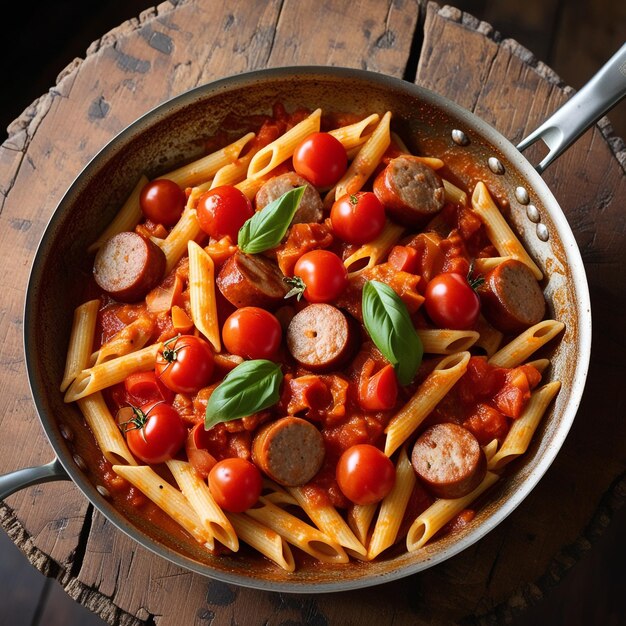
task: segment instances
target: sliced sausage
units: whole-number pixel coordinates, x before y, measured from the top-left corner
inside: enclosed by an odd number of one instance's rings
[[[443,208],[445,195],[444,187],[441,179],[434,170],[409,155],[404,155],[391,160],[385,169],[376,177],[373,187],[374,192],[390,215],[397,221],[408,226],[420,226],[424,224]]]
[[[496,328],[505,333],[518,333],[541,321],[545,313],[545,301],[542,291],[531,270],[523,263],[513,258],[500,264],[486,275],[485,281],[479,289],[483,313],[489,322]]]
[[[474,435],[459,425],[451,423],[441,423],[428,428],[416,441],[412,454],[412,463],[414,470],[432,494],[440,498],[449,499],[459,498],[471,492],[480,484],[486,473],[486,457]]]
[[[356,346],[356,333],[353,322],[342,312],[334,306],[328,304],[316,303],[308,306],[294,316],[289,325],[287,332],[287,345],[290,352],[299,364],[308,369],[315,372],[329,371],[338,368],[346,362],[352,355]]]
[[[229,258],[220,271],[216,279],[216,283],[220,291],[227,300],[236,307],[255,306],[265,308],[273,308],[281,304],[288,290],[287,286],[283,280],[284,277],[275,263],[265,257],[257,255],[249,255],[238,251]]]
[[[162,280],[166,267],[166,258],[162,250],[150,240],[134,232],[121,232],[112,237],[99,249],[94,262],[94,277],[98,285],[115,299],[124,302],[135,302],[143,298]]]
[[[252,449],[252,458],[254,462],[262,471],[279,484],[287,486],[300,486],[310,481],[320,469],[324,460],[325,450],[323,438],[321,434],[313,424],[303,419],[289,416],[279,419],[262,427],[253,440]]]
[[[323,204],[320,195],[314,187],[305,179],[294,172],[289,172],[271,179],[260,188],[256,195],[256,209],[260,210],[273,201],[292,189],[302,186],[306,187],[300,204],[292,220],[292,224],[303,223],[320,222],[323,214]]]

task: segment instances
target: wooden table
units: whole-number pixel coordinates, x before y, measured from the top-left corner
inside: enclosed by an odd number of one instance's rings
[[[28,488],[0,503],[0,519],[4,529],[40,571],[57,579],[71,596],[113,624],[241,623],[441,624],[466,618],[468,623],[495,623],[516,614],[540,598],[585,551],[626,497],[626,420],[621,386],[626,374],[623,353],[626,255],[626,149],[604,120],[547,170],[545,178],[569,219],[583,254],[589,280],[594,316],[594,347],[585,397],[571,433],[551,469],[522,505],[486,538],[446,563],[401,581],[369,590],[311,596],[292,596],[236,588],[189,573],[147,552],[111,526],[69,482]],[[452,8],[416,0],[343,2],[272,0],[265,2],[181,1],[164,3],[109,33],[91,46],[86,59],[66,67],[56,85],[14,123],[0,151],[0,244],[4,253],[0,313],[0,390],[0,474],[49,461],[53,456],[35,412],[26,380],[22,342],[22,311],[29,267],[44,226],[65,189],[87,161],[118,131],[152,106],[191,87],[230,74],[266,67],[299,64],[342,65],[367,69],[401,77],[439,92],[473,111],[517,142],[571,94],[552,71],[512,40],[500,40],[490,26]]]

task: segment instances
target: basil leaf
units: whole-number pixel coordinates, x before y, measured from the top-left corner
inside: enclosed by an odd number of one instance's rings
[[[224,379],[212,393],[207,404],[205,422],[205,429],[207,430],[219,423],[228,421],[247,416],[271,406],[279,401],[279,389],[283,376],[279,365],[268,360],[260,359],[245,361],[233,369]]]
[[[243,252],[253,254],[262,252],[278,245],[284,236],[300,203],[306,187],[300,186],[287,192],[269,204],[246,221],[238,232],[238,245]]]
[[[376,281],[369,281],[364,285],[362,297],[362,308],[364,324],[370,336],[385,358],[394,366],[400,385],[407,385],[412,381],[422,360],[423,352],[423,346],[410,318],[406,306],[393,289],[384,283]]]

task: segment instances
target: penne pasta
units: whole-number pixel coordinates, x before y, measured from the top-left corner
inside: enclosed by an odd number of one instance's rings
[[[346,151],[359,147],[366,142],[380,120],[379,114],[372,114],[358,122],[329,131],[329,134],[333,136],[342,143]]]
[[[117,333],[97,351],[92,354],[89,360],[89,367],[102,364],[107,361],[127,355],[144,347],[151,338],[154,327],[152,320],[145,316],[141,316]]]
[[[348,516],[348,523],[355,535],[362,544],[366,546],[368,542],[368,537],[370,526],[378,507],[377,504],[360,505],[354,504],[350,510]]]
[[[261,179],[253,179],[247,178],[241,182],[236,184],[235,187],[241,191],[248,199],[253,200],[255,197],[257,192],[264,183],[265,181]]]
[[[442,179],[444,187],[445,197],[445,201],[454,204],[465,206],[467,206],[468,202],[467,194],[461,189],[445,179]],[[443,161],[442,164],[443,167]]]
[[[225,165],[217,171],[210,185],[210,189],[225,185],[234,185],[245,180],[249,164],[252,158],[252,154],[249,154],[232,163]]]
[[[500,346],[504,335],[488,323],[486,319],[480,314],[474,328],[480,334],[474,345],[483,349],[488,357],[493,356]]]
[[[493,355],[489,360],[490,364],[500,367],[511,368],[520,365],[526,361],[528,357],[558,334],[564,329],[565,325],[561,322],[553,320],[543,320],[520,334],[508,344]]]
[[[166,238],[158,244],[166,257],[166,275],[170,272],[186,252],[189,241],[198,239],[203,233],[198,222],[196,210],[190,207],[191,202],[188,202],[188,205],[183,212],[182,216]]]
[[[383,230],[377,238],[359,248],[344,261],[344,265],[348,271],[350,276],[356,275],[365,269],[370,268],[382,261],[400,238],[404,231],[404,227],[387,221]],[[350,269],[356,266],[355,270]]]
[[[499,256],[497,257],[492,257],[478,258],[474,260],[473,270],[475,275],[484,275],[494,269],[499,265],[504,262],[513,258],[514,257],[508,256]]]
[[[391,420],[385,430],[387,436],[384,451],[387,456],[391,456],[410,436],[466,371],[470,356],[469,352],[461,352],[446,357],[441,361],[404,406]]]
[[[91,353],[94,341],[97,316],[100,305],[100,300],[91,300],[75,308],[64,373],[60,388],[61,393],[66,390],[82,370],[89,366]]]
[[[214,264],[212,259],[195,241],[190,241],[188,245],[189,265],[189,283],[191,316],[195,326],[211,343],[216,353],[221,351],[220,331],[218,322],[215,289]]]
[[[484,223],[489,238],[502,257],[509,256],[515,258],[529,267],[537,280],[541,280],[543,275],[540,269],[530,257],[519,240],[505,220],[492,198],[484,182],[478,182],[473,192],[471,201],[473,210]]]
[[[417,329],[417,333],[420,338],[425,353],[448,355],[468,350],[471,346],[475,344],[479,338],[479,333],[475,331],[467,330],[431,329]]]

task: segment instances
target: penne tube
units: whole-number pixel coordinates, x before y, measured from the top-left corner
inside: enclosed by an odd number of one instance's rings
[[[479,486],[466,496],[456,499],[438,499],[427,509],[418,516],[409,529],[406,542],[407,550],[411,552],[423,547],[429,539],[433,537],[440,529],[474,501],[498,480],[498,475],[487,471],[484,479]]]
[[[123,381],[132,373],[152,370],[155,366],[157,354],[161,346],[159,343],[111,360],[84,370],[78,375],[67,391],[64,400],[66,402],[72,402]]]
[[[234,185],[241,182],[246,179],[246,175],[249,164],[252,158],[252,154],[250,154],[237,160],[237,161],[224,166],[217,171],[210,185],[210,189],[225,185]]]
[[[494,439],[484,446],[481,447],[485,455],[486,461],[488,464],[496,453],[498,448],[499,443],[497,439]]]
[[[92,354],[89,360],[89,368],[113,359],[121,357],[144,347],[151,338],[154,327],[152,320],[145,316],[141,316],[127,326],[122,329],[96,351]]]
[[[550,364],[550,359],[544,358],[540,358],[542,359],[538,359],[526,362],[525,364],[533,367],[538,370],[542,375]]]
[[[259,150],[252,158],[249,165],[247,173],[247,178],[257,180],[265,176],[275,168],[293,155],[295,148],[308,136],[320,130],[320,123],[322,110],[318,108],[305,119],[272,142]]]
[[[66,359],[64,374],[60,387],[60,392],[65,392],[80,372],[89,366],[90,358],[94,341],[97,316],[101,301],[96,299],[87,302],[77,307],[74,311],[73,321]]]
[[[300,506],[297,500],[281,486],[267,478],[263,478],[263,486],[262,495],[270,502],[278,506]]]
[[[214,177],[218,170],[227,165],[236,161],[244,148],[255,136],[255,133],[250,132],[245,135],[234,142],[206,156],[159,177],[171,180],[177,183],[183,190],[187,187],[194,187],[201,183],[208,181]]]
[[[322,562],[329,563],[348,563],[348,556],[336,540],[332,539],[326,534],[276,506],[261,496],[258,504],[246,511],[247,515],[281,535],[286,540]]]
[[[390,493],[382,500],[376,524],[368,547],[367,558],[371,560],[395,543],[400,526],[416,481],[416,476],[406,452],[406,448],[402,447],[396,465],[396,478],[394,486]]]
[[[348,271],[350,276],[354,276],[361,272],[365,269],[370,268],[382,261],[401,236],[404,231],[404,227],[387,221],[383,230],[377,238],[359,248],[344,261],[344,265]],[[350,270],[354,266],[358,266],[358,269]]]
[[[227,516],[235,530],[239,538],[285,570],[291,572],[295,571],[295,561],[289,544],[276,532],[268,528],[254,519],[244,514],[228,513]]]
[[[302,488],[296,487],[290,487],[289,492],[309,517],[316,525],[320,530],[336,540],[339,544],[351,552],[362,556],[366,555],[367,551],[364,545],[359,541],[343,518],[338,512],[336,508],[329,503],[322,504],[317,502],[313,502],[307,497],[306,493]]]
[[[507,368],[512,368],[522,364],[528,359],[528,357],[558,334],[564,329],[565,325],[561,322],[553,320],[543,320],[520,334],[508,344],[493,355],[489,360],[490,365]]]
[[[115,420],[111,414],[101,393],[97,392],[76,401],[89,427],[93,434],[97,444],[105,458],[113,465],[124,464],[137,465]]]
[[[467,330],[431,329],[417,329],[417,333],[420,338],[425,353],[448,355],[468,350],[479,338],[479,333],[475,331]]]
[[[211,548],[213,547],[213,540],[202,524],[192,507],[182,493],[158,475],[148,466],[136,466],[114,465],[112,469],[117,474],[132,484],[201,543],[206,544]]]
[[[347,152],[362,145],[369,137],[380,120],[379,114],[372,114],[358,122],[329,131],[329,134],[341,142]]]
[[[499,265],[504,262],[513,258],[514,257],[508,256],[499,256],[497,257],[492,257],[476,258],[473,263],[473,270],[475,275],[484,275],[494,269]]]
[[[199,476],[191,464],[183,461],[169,459],[166,463],[184,496],[192,507],[204,527],[209,534],[231,550],[236,553],[240,547],[236,532],[224,513],[215,501],[206,482]]]
[[[469,352],[461,352],[446,357],[442,359],[405,405],[391,420],[385,430],[387,434],[384,451],[387,456],[391,456],[410,436],[466,371],[470,356]]]
[[[483,316],[480,314],[474,328],[479,333],[479,337],[475,343],[475,346],[483,349],[488,357],[493,356],[500,347],[503,337],[503,333],[491,326]]]
[[[488,469],[498,471],[514,459],[526,452],[533,436],[548,406],[559,390],[561,385],[560,381],[553,381],[535,390],[532,394],[526,407],[518,419],[514,420],[501,447],[497,452],[488,462]]]
[[[244,193],[249,200],[253,200],[255,197],[257,192],[260,188],[265,182],[264,180],[260,179],[252,179],[248,178],[237,184],[236,183],[235,187]]]
[[[390,128],[391,112],[386,112],[377,126],[352,162],[344,175],[337,184],[335,188],[335,201],[346,194],[354,194],[360,190],[376,168],[390,144]]]
[[[91,253],[97,251],[102,245],[106,241],[115,235],[122,232],[131,231],[136,227],[143,217],[139,200],[142,189],[149,181],[145,175],[142,175],[128,198],[113,220],[93,244],[89,245],[88,252]]]
[[[509,256],[515,258],[529,267],[537,280],[541,280],[543,275],[540,269],[530,257],[519,240],[506,221],[493,200],[485,184],[481,181],[476,184],[471,201],[473,209],[484,223],[489,238],[501,256]]]
[[[468,202],[467,194],[461,189],[450,182],[442,178],[442,180],[444,187],[445,197],[445,201],[454,204],[465,206],[467,206]],[[442,164],[443,167],[443,161]]]
[[[189,199],[188,205],[183,212],[182,216],[170,232],[167,237],[158,244],[166,257],[166,275],[170,272],[186,252],[189,241],[196,240],[203,233],[198,222],[196,210],[190,207],[193,195],[193,193]]]
[[[212,259],[195,241],[190,241],[188,245],[189,263],[189,283],[191,316],[195,326],[211,343],[216,353],[221,351],[220,329],[217,314],[217,308],[215,290],[214,264]]]
[[[348,522],[355,535],[362,544],[366,546],[368,542],[368,536],[371,523],[375,515],[378,505],[376,502],[375,504],[361,505],[354,505],[350,510],[348,516]]]

